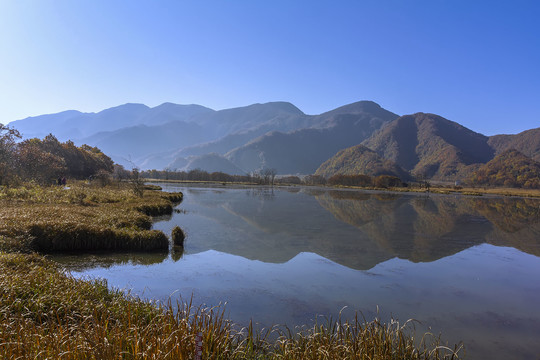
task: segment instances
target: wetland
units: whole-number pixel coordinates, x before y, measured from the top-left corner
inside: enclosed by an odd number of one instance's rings
[[[306,187],[233,187],[174,184],[160,184],[166,192],[183,192],[184,198],[172,214],[154,218],[153,229],[169,234],[175,226],[180,226],[187,235],[183,252],[56,255],[50,257],[80,278],[105,278],[110,286],[128,290],[141,297],[166,303],[170,299],[193,299],[193,303],[214,306],[226,303],[225,315],[239,325],[247,325],[252,318],[260,328],[282,323],[294,327],[341,316],[352,319],[357,311],[367,319],[380,318],[384,321],[415,319],[417,330],[441,333],[449,345],[463,341],[465,358],[534,358],[540,356],[540,346],[537,340],[540,333],[540,281],[540,199],[510,197],[400,193]]]

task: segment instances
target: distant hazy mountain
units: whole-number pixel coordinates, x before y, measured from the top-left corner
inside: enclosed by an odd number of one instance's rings
[[[337,174],[350,175],[355,175],[362,174],[371,176],[386,175],[396,176],[405,181],[409,179],[410,175],[398,165],[394,162],[383,158],[375,152],[362,145],[358,145],[340,151],[331,158],[323,163],[317,170],[315,174],[323,176],[327,178]]]
[[[509,149],[515,149],[527,156],[532,158],[537,161],[540,161],[540,128],[528,130],[515,135],[497,135],[489,137],[488,144],[495,149],[495,153],[499,154]]]
[[[82,131],[78,129],[77,125],[81,122],[88,118],[89,114],[83,113],[73,110],[70,110],[58,113],[36,116],[14,121],[9,124],[11,127],[15,128],[26,138],[42,138],[52,132],[58,139],[62,141],[70,139],[76,139],[82,136]]]
[[[144,168],[162,168],[174,161],[174,153],[184,148],[226,137],[232,131],[239,134],[220,141],[225,147],[223,153],[271,130],[289,130],[301,127],[306,123],[300,119],[306,115],[290,103],[274,102],[216,111],[197,105],[180,105],[168,103],[152,108],[139,104],[126,104],[96,113],[83,113],[76,111],[67,111],[63,113],[39,116],[13,122],[9,124],[22,132],[25,137],[43,137],[50,133],[57,135],[62,140],[70,139],[80,143],[86,143],[100,148],[118,162],[129,167],[135,165]],[[209,147],[203,152],[193,153],[199,155],[217,151]],[[175,156],[194,155],[184,153]],[[229,139],[233,139],[233,143],[228,145]],[[234,142],[235,137],[241,140]]]
[[[277,132],[271,132],[227,153],[226,157],[239,167],[249,172],[264,168],[275,168],[279,174],[309,174],[314,173],[320,164],[340,150],[359,143],[368,137],[385,123],[399,116],[383,109],[377,104],[367,101],[362,101],[342,107],[327,113],[312,117],[309,121],[314,128],[302,129],[287,133]]]
[[[196,123],[189,123],[176,121],[156,126],[151,126],[141,125],[123,128],[115,131],[107,132],[100,132],[77,142],[90,144],[99,148],[104,152],[116,158],[125,158],[130,161],[134,162],[140,157],[151,153],[162,152],[176,148],[180,144],[191,145],[206,140],[205,130]]]
[[[210,153],[226,154],[226,153],[251,141],[252,140],[273,130],[271,126],[268,125],[264,126],[260,126],[254,129],[246,130],[248,131],[237,132],[227,135],[216,140],[183,148],[173,154],[175,156],[181,156],[200,155]]]
[[[222,110],[198,115],[191,118],[190,122],[196,123],[205,129],[206,141],[201,141],[198,145],[187,144],[179,142],[177,148],[169,154],[173,160],[177,157],[183,158],[193,155],[201,155],[211,153],[223,154],[235,148],[243,145],[261,135],[274,130],[288,131],[308,126],[310,118],[292,104],[285,102],[272,102],[263,104],[255,104],[248,106]],[[145,159],[148,166],[152,163],[149,159]]]
[[[189,120],[195,122],[211,131],[216,138],[222,137],[233,133],[240,132],[266,125],[271,126],[271,129],[290,130],[304,127],[305,123],[301,119],[306,116],[302,111],[290,103],[286,102],[270,102],[262,104],[255,104],[243,107],[222,110],[210,113],[201,114],[193,117]]]
[[[488,137],[470,130],[456,123],[433,114],[418,113],[416,114],[403,116],[393,121],[376,133],[362,144],[375,151],[384,158],[393,161],[416,176],[440,179],[449,179],[454,180],[460,171],[466,171],[466,166],[477,163],[485,163],[493,158],[494,150],[488,145]]]
[[[104,110],[97,113],[83,113],[72,110],[54,114],[37,116],[11,122],[9,125],[19,130],[25,138],[37,137],[41,138],[52,132],[59,140],[74,140],[90,136],[98,132],[111,131],[123,128],[138,125],[154,126],[174,121],[186,121],[196,115],[215,112],[211,109],[198,105],[180,105],[169,103],[165,103],[156,107],[152,108],[142,104],[126,104]]]
[[[174,167],[170,166],[170,165],[173,160],[174,159],[170,156],[170,152],[163,152],[165,153],[160,153],[135,159],[134,163],[138,165],[141,170],[146,170],[159,169],[161,170],[170,167],[170,169],[175,169],[183,167],[187,164],[187,160],[182,158],[184,161],[181,165],[177,163]]]
[[[185,169],[189,163],[189,160],[185,158],[181,157],[177,157],[173,160],[169,162],[164,166],[163,165],[164,170],[165,168],[170,169],[174,171],[181,171]]]
[[[181,170],[187,171],[197,169],[203,170],[209,172],[223,172],[227,174],[234,175],[245,175],[245,172],[241,169],[235,166],[234,164],[224,157],[220,155],[215,153],[206,154],[190,158],[188,164]]]

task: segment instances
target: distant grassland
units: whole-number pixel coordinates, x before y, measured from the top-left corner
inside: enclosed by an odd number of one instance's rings
[[[86,186],[82,182],[66,188],[60,187],[45,187],[28,185],[20,188],[5,188],[0,191],[0,249],[7,250],[51,252],[56,251],[123,250],[142,251],[167,250],[169,245],[168,237],[160,231],[150,230],[153,216],[172,213],[174,203],[182,201],[182,193],[164,193],[152,190],[144,192],[144,197],[135,196],[129,188],[98,188]]]

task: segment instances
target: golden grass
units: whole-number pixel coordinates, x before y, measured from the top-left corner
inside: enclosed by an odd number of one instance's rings
[[[169,244],[167,236],[159,231],[150,230],[153,216],[173,213],[173,205],[182,200],[182,193],[162,193],[158,191],[146,191],[143,197],[136,197],[130,189],[102,188],[92,188],[81,183],[71,185],[68,190],[61,187],[44,187],[28,185],[20,188],[5,188],[0,190],[0,249],[7,250],[67,251],[88,250],[127,250],[146,251],[167,249]]]
[[[0,253],[0,359],[194,359],[196,335],[201,331],[203,339],[203,359],[397,359],[457,359],[461,349],[442,346],[439,339],[427,334],[421,339],[415,339],[408,321],[404,326],[394,321],[384,324],[377,320],[369,322],[356,320],[350,323],[329,320],[327,325],[320,325],[294,332],[287,328],[275,328],[265,331],[257,331],[251,326],[240,330],[224,317],[224,307],[206,308],[193,306],[192,302],[161,305],[142,300],[109,288],[104,280],[78,280],[63,272],[54,264],[37,255],[10,254]]]

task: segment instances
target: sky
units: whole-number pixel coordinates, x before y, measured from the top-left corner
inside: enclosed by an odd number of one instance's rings
[[[0,0],[0,124],[27,117],[73,109],[85,112],[96,112],[126,103],[142,103],[153,107],[165,102],[203,105],[217,110],[272,101],[289,101],[308,114],[318,114],[355,101],[370,100],[399,115],[421,112],[435,113],[486,135],[517,133],[540,125],[540,1],[426,0],[356,0],[352,1],[282,0],[263,1],[253,0]]]

